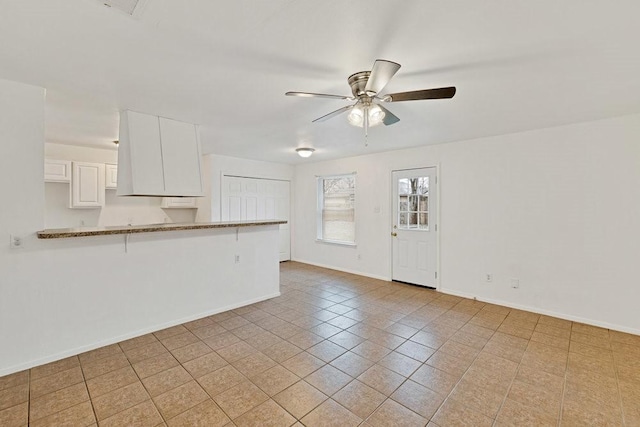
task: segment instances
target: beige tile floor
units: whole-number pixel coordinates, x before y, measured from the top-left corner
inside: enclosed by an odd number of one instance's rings
[[[640,426],[640,337],[452,296],[413,286],[385,282],[292,262],[281,264],[282,297],[177,326],[5,377],[0,377],[0,426],[157,426],[300,426],[504,426],[554,426],[617,425]]]

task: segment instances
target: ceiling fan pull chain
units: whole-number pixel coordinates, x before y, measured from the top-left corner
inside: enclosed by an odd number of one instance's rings
[[[364,115],[364,120],[365,140],[365,146],[368,146],[368,138],[369,118],[369,109],[368,107],[364,107],[363,111]]]

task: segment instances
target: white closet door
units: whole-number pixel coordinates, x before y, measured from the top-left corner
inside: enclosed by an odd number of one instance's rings
[[[221,200],[221,217],[222,221],[280,219],[290,221],[290,182],[286,181],[243,177],[223,175],[222,179]],[[290,226],[288,222],[280,226],[280,261],[290,260]]]

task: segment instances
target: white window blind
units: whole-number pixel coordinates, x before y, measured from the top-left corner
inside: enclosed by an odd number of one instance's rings
[[[355,207],[356,173],[351,174],[318,177],[317,238],[319,240],[337,243],[350,244],[355,244]]]

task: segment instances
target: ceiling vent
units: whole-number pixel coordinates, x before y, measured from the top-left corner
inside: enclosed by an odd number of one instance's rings
[[[143,1],[137,0],[98,0],[105,6],[111,8],[117,9],[128,14],[133,16],[136,9],[139,5],[139,3],[143,3]]]

